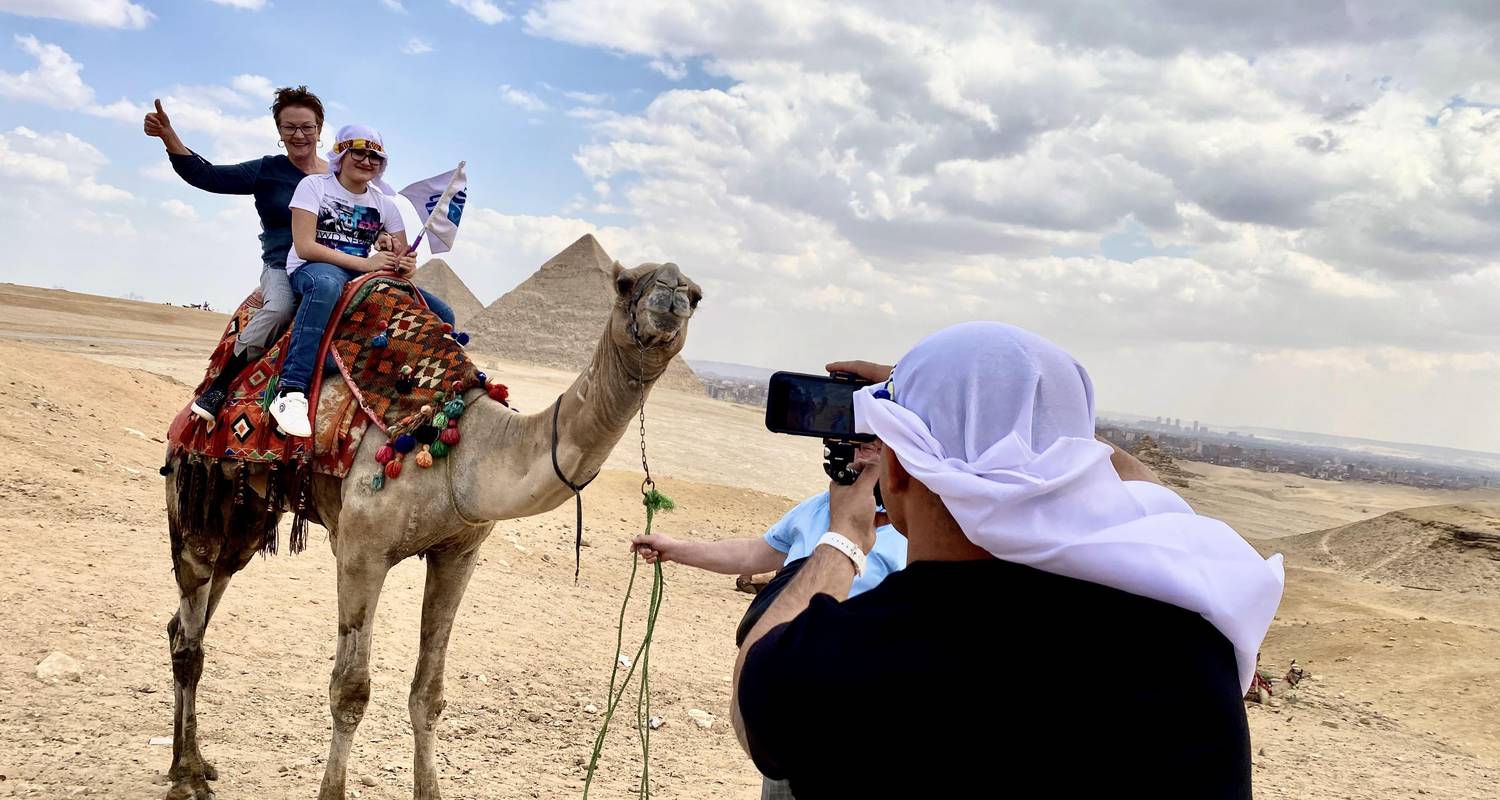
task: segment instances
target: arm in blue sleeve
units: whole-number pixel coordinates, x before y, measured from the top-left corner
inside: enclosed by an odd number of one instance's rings
[[[261,167],[262,159],[256,159],[233,165],[214,165],[195,153],[188,155],[169,154],[172,167],[184,181],[195,187],[212,193],[246,195],[253,194],[257,178]]]

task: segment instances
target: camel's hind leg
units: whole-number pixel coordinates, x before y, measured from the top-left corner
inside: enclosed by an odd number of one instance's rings
[[[234,508],[228,499],[218,503],[217,515],[200,516],[194,521],[180,519],[176,494],[182,487],[175,475],[167,493],[174,565],[181,605],[167,626],[174,681],[174,727],[172,763],[168,775],[173,784],[167,800],[206,800],[214,795],[207,782],[217,778],[216,771],[200,754],[197,732],[196,691],[203,667],[203,641],[207,625],[233,574],[246,565],[260,547],[260,534],[250,530],[231,530],[224,521],[235,519]],[[178,472],[194,469],[178,464]],[[242,513],[239,521],[248,521]]]
[[[435,757],[435,727],[445,705],[443,690],[446,653],[455,616],[476,563],[482,536],[478,541],[464,542],[462,547],[448,550],[429,550],[426,554],[427,569],[422,612],[419,657],[409,697],[409,712],[414,735],[414,800],[440,800]]]

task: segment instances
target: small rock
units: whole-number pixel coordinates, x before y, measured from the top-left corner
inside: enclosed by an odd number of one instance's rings
[[[1340,728],[1340,723],[1336,721],[1332,720],[1324,720],[1320,723],[1325,727],[1336,729]]]
[[[591,703],[584,706],[584,712],[588,714],[594,714],[598,713],[598,707],[594,704]]]
[[[648,719],[648,727],[652,730],[657,730],[665,725],[665,720],[657,716],[653,716]]]
[[[74,658],[59,651],[55,651],[50,654],[37,665],[35,672],[37,678],[46,681],[65,680],[77,682],[81,680],[81,664]]]
[[[618,658],[618,662],[621,667],[628,668],[631,666],[631,661],[629,657],[622,654]]]
[[[700,709],[694,708],[688,710],[687,714],[693,721],[696,725],[702,729],[707,730],[713,726],[715,719],[713,715]]]
[[[364,785],[370,787],[378,786],[378,781],[372,776],[367,774],[360,777],[360,782]]]
[[[158,736],[152,737],[148,740],[148,746],[168,746],[173,744],[173,739],[169,736]]]

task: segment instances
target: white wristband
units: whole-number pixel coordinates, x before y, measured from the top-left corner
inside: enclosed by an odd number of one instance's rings
[[[853,541],[841,534],[830,531],[822,535],[815,546],[829,546],[847,556],[854,564],[857,577],[864,574],[866,562],[866,554]]]

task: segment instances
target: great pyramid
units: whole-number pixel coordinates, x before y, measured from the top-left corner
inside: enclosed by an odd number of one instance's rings
[[[612,308],[614,291],[610,278],[613,261],[593,236],[586,234],[542,265],[533,275],[471,319],[465,327],[472,339],[469,347],[477,352],[494,354],[502,358],[564,369],[580,371],[588,366]],[[680,356],[675,357],[658,383],[660,387],[705,394],[703,384]]]
[[[464,331],[466,323],[472,320],[484,310],[484,306],[461,279],[443,259],[431,258],[414,271],[412,279],[420,287],[439,296],[450,305],[454,312],[458,329]]]

